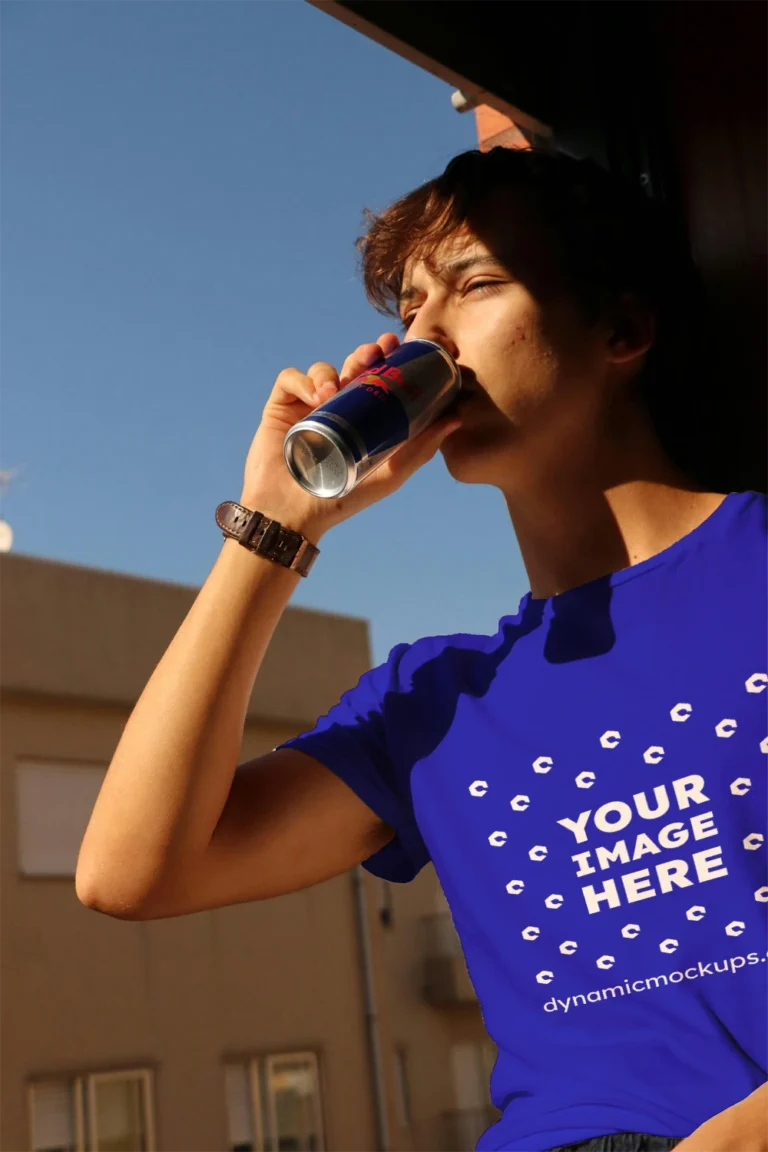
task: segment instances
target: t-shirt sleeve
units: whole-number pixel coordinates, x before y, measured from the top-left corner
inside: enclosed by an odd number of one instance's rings
[[[392,706],[408,689],[401,674],[401,664],[410,645],[401,644],[393,648],[386,663],[363,674],[356,686],[344,693],[339,702],[307,732],[281,744],[279,748],[293,748],[311,756],[329,768],[349,786],[378,817],[395,830],[395,838],[362,863],[371,874],[390,881],[409,882],[431,858],[416,823],[411,797],[409,757],[399,757],[392,729]]]

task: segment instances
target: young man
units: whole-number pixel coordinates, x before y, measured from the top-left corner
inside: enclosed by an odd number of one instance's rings
[[[280,373],[248,457],[236,536],[255,511],[316,543],[331,527],[396,489],[439,449],[456,481],[496,485],[504,496],[532,587],[494,636],[452,635],[399,645],[306,734],[252,762],[235,767],[250,691],[272,634],[297,582],[296,573],[228,538],[197,599],[134,709],[108,772],[84,840],[77,871],[77,895],[90,907],[125,918],[164,917],[279,895],[326,880],[361,862],[377,876],[408,882],[431,858],[448,899],[489,1033],[500,1050],[490,1087],[502,1117],[480,1140],[478,1149],[536,1152],[562,1146],[628,1152],[678,1147],[684,1152],[766,1151],[766,750],[766,498],[718,487],[692,474],[681,431],[662,422],[685,383],[682,283],[648,201],[619,188],[595,166],[552,156],[496,150],[457,157],[442,175],[374,219],[360,245],[368,297],[382,309],[397,305],[408,337],[436,340],[457,358],[467,388],[461,404],[340,501],[314,500],[290,480],[281,455],[286,429],[399,341],[391,332],[351,354],[339,375],[328,362]],[[493,563],[493,546],[463,524],[445,547],[476,547],[479,563]]]

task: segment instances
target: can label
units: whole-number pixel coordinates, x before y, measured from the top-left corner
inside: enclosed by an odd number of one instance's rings
[[[357,463],[365,456],[371,456],[395,446],[408,439],[409,433],[408,415],[392,385],[391,379],[387,380],[373,371],[347,385],[342,391],[315,411],[312,418],[314,422],[338,429],[340,424],[345,430],[350,429],[355,433],[349,437],[348,446]]]
[[[431,412],[449,385],[451,370],[439,350],[423,341],[411,341],[401,345],[385,360],[373,365],[347,385],[339,394],[315,410],[312,420],[337,428],[343,423],[352,433],[348,445],[357,463],[364,457],[376,455],[404,443]],[[436,387],[435,368],[444,383]]]
[[[372,365],[287,433],[284,448],[286,462],[299,483],[314,494],[332,496],[347,492],[367,474],[377,468],[406,441],[417,435],[451,403],[461,387],[460,371],[450,355],[437,344],[426,340],[411,340],[401,345],[388,356]],[[317,448],[317,435],[335,445],[336,461],[332,468],[328,450]],[[332,474],[335,468],[341,474],[346,468],[346,478],[340,485]],[[297,464],[296,447],[303,444],[303,460]]]

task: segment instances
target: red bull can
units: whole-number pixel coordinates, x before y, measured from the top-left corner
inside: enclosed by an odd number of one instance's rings
[[[284,441],[284,457],[291,475],[305,490],[318,497],[336,498],[346,494],[393,455],[403,444],[420,433],[444,413],[459,394],[461,387],[461,372],[453,357],[439,345],[429,340],[415,339],[403,344],[387,357],[373,364],[335,395],[290,429]]]

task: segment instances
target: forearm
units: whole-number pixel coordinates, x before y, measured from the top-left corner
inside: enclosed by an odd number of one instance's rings
[[[707,1120],[676,1146],[676,1152],[768,1152],[768,1081],[743,1099]]]
[[[81,846],[76,878],[77,896],[89,906],[126,918],[147,907],[153,893],[169,886],[207,851],[232,789],[249,698],[266,649],[299,577],[228,539],[196,600],[143,691],[129,719],[105,777]],[[305,374],[288,367],[278,375],[246,459],[240,503],[300,533],[315,545],[329,528],[399,488],[415,470],[434,456],[440,444],[460,422],[446,415],[403,447],[342,500],[316,498],[290,479],[284,456],[285,436],[291,427],[339,389],[341,380],[333,365],[318,361]],[[399,345],[396,336],[384,333],[379,344],[361,345],[345,362],[342,374],[349,381]]]
[[[278,622],[300,578],[296,574],[249,552],[235,541],[227,540],[193,605],[145,687],[127,723],[103,783],[80,850],[76,880],[78,896],[86,905],[131,913],[169,872],[207,846],[230,791],[240,748],[248,703],[258,670]]]
[[[739,1103],[745,1106],[745,1110],[749,1111],[755,1119],[757,1124],[762,1124],[762,1129],[765,1145],[768,1146],[768,1081],[766,1081]]]

